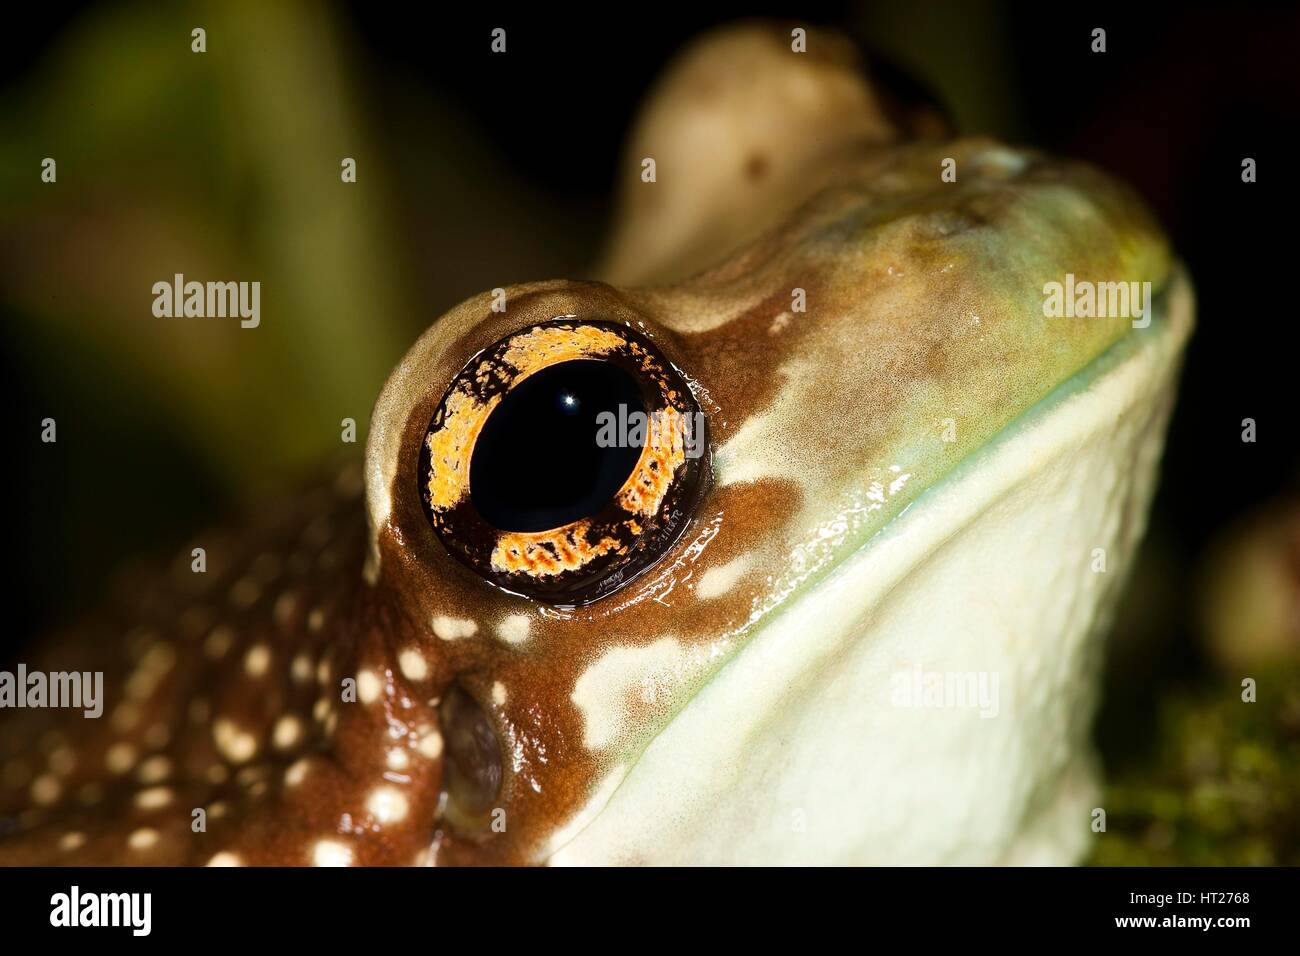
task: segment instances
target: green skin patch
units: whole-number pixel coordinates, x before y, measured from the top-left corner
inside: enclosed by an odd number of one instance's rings
[[[1122,341],[1136,348],[1160,332],[1135,316],[1055,317],[1044,315],[1045,287],[1071,275],[1084,282],[1148,283],[1158,294],[1170,278],[1171,262],[1166,240],[1130,190],[1085,165],[1061,162],[974,139],[884,152],[836,178],[780,233],[739,254],[758,268],[719,290],[710,272],[685,285],[706,290],[709,297],[775,301],[794,284],[807,286],[808,313],[795,313],[783,332],[769,336],[771,354],[750,356],[757,373],[772,376],[782,387],[731,447],[722,439],[717,462],[720,482],[768,475],[794,481],[823,514],[859,513],[863,519],[841,545],[853,549],[996,435],[1059,388],[1080,387],[1106,367],[1097,361]],[[944,157],[956,157],[959,181],[943,184],[935,173]],[[666,302],[658,312],[670,328],[675,322]],[[715,346],[710,332],[701,332],[702,350]],[[803,518],[816,522],[811,506]],[[1123,360],[1121,349],[1108,362]]]

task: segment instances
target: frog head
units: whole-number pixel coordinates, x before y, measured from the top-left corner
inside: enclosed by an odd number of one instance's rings
[[[634,130],[623,166],[621,211],[598,281],[537,281],[485,291],[440,316],[394,369],[375,406],[362,476],[355,463],[243,524],[187,543],[164,574],[137,579],[100,614],[38,642],[32,666],[0,674],[0,860],[19,864],[828,863],[1065,863],[1081,857],[1092,829],[1095,785],[1088,739],[1103,632],[1140,537],[1193,306],[1190,285],[1137,197],[1095,169],[980,138],[952,138],[929,112],[902,109],[866,80],[849,45],[831,35],[743,25],[702,39],[666,74]]]
[[[546,281],[504,286],[464,301],[431,324],[390,377],[375,407],[365,469],[369,539],[365,578],[419,653],[414,678],[439,711],[446,785],[438,859],[578,863],[1073,862],[1086,848],[1096,785],[1088,741],[1103,633],[1141,535],[1192,309],[1191,289],[1151,216],[1129,189],[1093,168],[982,138],[936,137],[933,123],[897,118],[842,39],[813,30],[799,53],[786,30],[743,25],[698,41],[660,82],[631,137],[618,222],[599,281]]]

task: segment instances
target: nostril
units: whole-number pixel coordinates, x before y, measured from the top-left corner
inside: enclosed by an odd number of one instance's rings
[[[447,811],[453,823],[471,823],[493,808],[501,788],[502,776],[501,750],[497,734],[486,712],[461,686],[453,684],[443,696],[439,709],[442,732],[446,746],[444,786],[448,797]]]

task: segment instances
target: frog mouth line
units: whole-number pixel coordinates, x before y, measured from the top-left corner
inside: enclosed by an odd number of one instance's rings
[[[1118,374],[1136,356],[1158,347],[1163,353],[1148,360],[1157,371],[1173,366],[1191,327],[1191,286],[1181,265],[1176,266],[1150,299],[1151,322],[1144,327],[1130,327],[1116,341],[1018,415],[851,550],[834,567],[793,593],[758,632],[752,634],[645,743],[597,784],[587,804],[558,831],[564,836],[548,845],[539,862],[563,864],[565,851],[574,846],[626,789],[654,746],[679,723],[679,719],[735,669],[766,631],[798,616],[798,609],[823,589],[831,578],[852,573],[854,564],[869,551],[910,536],[921,520],[908,560],[893,567],[893,580],[879,587],[869,605],[878,606],[921,565],[999,501],[1009,490],[1032,478],[1035,473],[1027,468],[1009,481],[981,468],[1025,441],[1053,442],[1052,452],[1059,454],[1065,443],[1064,435],[1041,437],[1044,421],[1073,403],[1088,401],[1088,392],[1096,392],[1096,402],[1109,401],[1116,414],[1139,402],[1143,388],[1157,388],[1141,376]],[[922,517],[936,504],[935,512],[952,511],[952,504],[943,500],[958,488],[974,484],[977,490],[964,501],[962,510],[937,523],[949,525],[946,531],[930,527]],[[1087,409],[1070,424],[1076,429],[1100,421],[1095,409]],[[1055,457],[1038,450],[1032,465],[1038,467]],[[1114,389],[1099,388],[1106,379],[1115,381]]]

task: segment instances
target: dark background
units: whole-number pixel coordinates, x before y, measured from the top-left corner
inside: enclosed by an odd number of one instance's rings
[[[1134,699],[1152,684],[1194,676],[1204,665],[1193,614],[1201,554],[1218,533],[1257,506],[1295,490],[1298,466],[1291,283],[1296,271],[1294,245],[1279,226],[1297,218],[1290,147],[1300,115],[1300,16],[1295,8],[1116,4],[1073,8],[1041,3],[867,3],[636,6],[569,14],[549,6],[516,13],[418,13],[404,5],[346,4],[336,15],[348,44],[351,82],[396,171],[401,252],[395,266],[432,312],[409,317],[410,335],[459,298],[506,281],[585,273],[608,221],[620,147],[647,85],[679,47],[703,29],[742,16],[762,15],[841,27],[906,70],[948,107],[963,132],[990,133],[1094,162],[1136,185],[1164,220],[1198,287],[1199,326],[1191,346],[1143,566],[1134,577],[1119,630],[1142,631],[1137,651],[1113,654],[1112,690]],[[7,604],[6,661],[23,639],[86,610],[102,592],[106,569],[129,557],[177,546],[207,520],[241,499],[182,447],[134,422],[132,408],[119,408],[79,450],[46,454],[32,437],[51,395],[42,371],[7,343],[0,372],[12,441]],[[508,224],[509,208],[493,208],[489,217],[446,204],[438,129],[421,122],[422,109],[431,101],[511,182],[545,239],[514,243],[483,218]],[[85,10],[39,4],[3,32],[0,88],[23,83]],[[75,475],[87,459],[112,461],[98,508],[79,501]],[[1107,709],[1102,738],[1126,736],[1136,718]],[[508,29],[509,55],[492,58],[486,38],[495,25]],[[1258,442],[1241,442],[1241,421],[1249,416],[1258,422]],[[1241,160],[1258,160],[1258,183],[1241,183]],[[1107,29],[1107,53],[1090,52],[1091,29]]]

